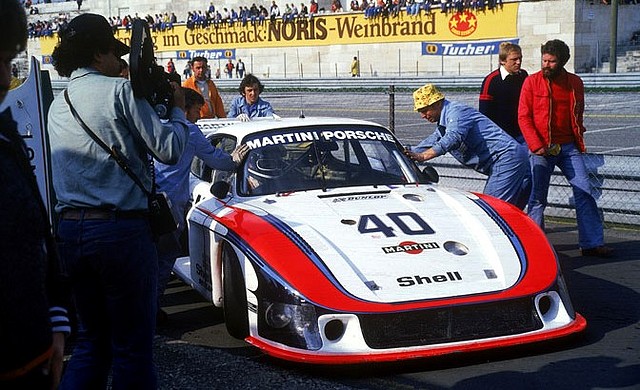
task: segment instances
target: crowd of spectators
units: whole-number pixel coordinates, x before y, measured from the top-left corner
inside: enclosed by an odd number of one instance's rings
[[[177,17],[174,12],[169,13],[165,12],[166,13],[155,14],[155,16],[148,14],[143,18],[140,17],[137,13],[132,17],[130,14],[123,17],[118,16],[107,18],[114,32],[119,28],[123,28],[128,32],[132,26],[134,20],[138,19],[144,19],[147,23],[153,32],[171,30],[176,23],[178,23]]]

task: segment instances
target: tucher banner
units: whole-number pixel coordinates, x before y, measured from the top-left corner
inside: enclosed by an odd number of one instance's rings
[[[422,42],[422,55],[453,56],[470,56],[499,54],[499,47],[502,42],[509,42],[515,44],[520,43],[518,38],[513,39],[507,39],[491,41],[469,42],[465,42],[461,43],[457,42],[446,43],[428,42]]]
[[[243,24],[237,21],[232,27],[225,23],[217,27],[211,25],[206,28],[187,29],[183,24],[162,32],[151,32],[156,52],[185,52],[207,50],[232,50],[240,48],[300,47],[309,46],[413,42],[451,42],[489,40],[517,36],[517,23],[518,3],[507,3],[498,8],[477,13],[471,10],[454,13],[443,13],[438,9],[433,9],[427,13],[422,12],[418,15],[407,15],[404,11],[394,17],[365,18],[363,12],[349,13],[328,13],[316,15],[312,18],[298,18],[294,21],[284,22],[279,18],[273,23],[269,21]],[[45,56],[50,55],[57,42],[57,36],[40,38],[41,54]],[[115,37],[130,45],[130,32],[120,29]]]

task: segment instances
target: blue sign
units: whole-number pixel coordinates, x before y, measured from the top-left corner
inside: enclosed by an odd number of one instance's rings
[[[191,59],[198,56],[206,58],[207,60],[230,59],[235,59],[235,55],[236,49],[216,49],[214,50],[181,50],[176,52],[176,58],[181,59]]]
[[[446,43],[422,42],[422,55],[455,56],[473,56],[498,54],[500,42],[508,42],[518,44],[519,40],[517,37],[513,39],[509,39],[494,41],[471,42],[457,43],[456,42]]]

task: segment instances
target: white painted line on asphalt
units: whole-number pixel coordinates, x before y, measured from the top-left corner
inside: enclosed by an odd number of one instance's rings
[[[595,133],[598,133],[611,131],[624,130],[634,129],[636,128],[640,129],[640,126],[635,125],[631,126],[632,125],[628,126],[614,127],[601,129],[593,130],[588,129],[586,134],[591,133],[591,134]]]

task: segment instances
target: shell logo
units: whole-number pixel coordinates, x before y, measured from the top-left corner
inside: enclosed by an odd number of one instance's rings
[[[467,11],[455,13],[449,20],[449,29],[453,34],[461,37],[465,37],[469,36],[475,32],[477,28],[477,23],[478,21],[475,15],[471,11],[465,10]]]

